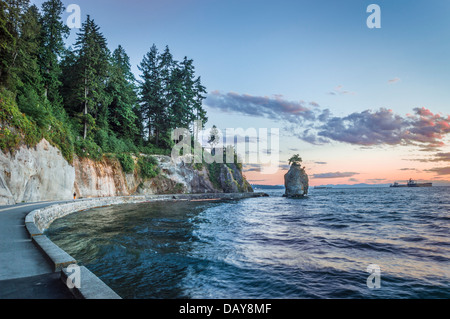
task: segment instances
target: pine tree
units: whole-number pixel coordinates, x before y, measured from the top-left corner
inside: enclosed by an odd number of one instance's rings
[[[166,46],[165,50],[160,56],[159,64],[159,68],[160,80],[162,84],[162,92],[161,96],[162,102],[159,107],[157,111],[156,131],[155,142],[158,147],[162,144],[160,142],[163,137],[168,136],[171,128],[173,128],[171,125],[171,109],[173,105],[174,101],[174,88],[172,83],[173,79],[172,74],[176,64],[168,46]]]
[[[23,57],[29,53],[27,50],[27,44],[23,41],[24,37],[22,36],[23,32],[22,27],[24,27],[25,16],[29,8],[29,0],[6,0],[3,6],[5,10],[5,25],[7,33],[12,36],[11,46],[7,47],[4,56],[3,64],[6,64],[6,69],[1,73],[5,73],[5,85],[15,93],[17,90],[17,86],[21,86],[19,73],[22,71],[21,64],[24,59]]]
[[[11,29],[9,21],[7,16],[8,6],[6,2],[0,1],[0,86],[6,86],[8,82],[9,76],[9,71],[8,73],[9,65],[11,61],[10,56],[11,50],[9,49],[15,47],[17,41],[11,33]]]
[[[206,93],[207,93],[206,89],[201,83],[201,77],[199,77],[195,80],[194,87],[194,101],[193,108],[195,115],[195,119],[201,121],[204,125],[208,120],[207,113],[205,109],[203,107],[203,101],[206,97]]]
[[[34,5],[26,9],[23,15],[20,27],[20,35],[18,39],[17,58],[16,56],[14,68],[17,77],[16,80],[17,89],[22,89],[26,85],[34,90],[41,96],[42,90],[42,79],[40,75],[38,63],[39,63],[40,35],[41,26],[39,22],[40,16],[38,8]]]
[[[54,110],[59,110],[62,104],[62,98],[59,91],[62,84],[59,79],[61,75],[61,69],[58,60],[64,52],[64,39],[69,35],[69,29],[62,20],[61,16],[65,10],[64,6],[60,0],[48,0],[42,4],[42,17],[41,19],[42,31],[41,35],[42,39],[40,57],[39,61],[43,82],[45,95],[53,106]]]
[[[162,99],[163,89],[159,66],[159,54],[155,45],[153,45],[148,53],[144,57],[138,68],[141,72],[142,81],[139,82],[139,93],[140,111],[143,122],[144,122],[145,132],[149,139],[154,136],[158,136],[161,129],[159,116],[161,112],[160,109],[163,108],[163,97]]]
[[[86,139],[89,132],[96,126],[100,128],[107,128],[107,107],[111,101],[110,97],[106,93],[106,87],[108,78],[109,64],[109,58],[110,54],[104,36],[100,33],[99,28],[88,14],[86,21],[83,23],[75,45],[75,52],[77,59],[74,71],[76,72],[75,79],[75,100],[79,103],[78,106],[82,108],[83,116],[83,138]]]
[[[43,95],[43,91],[42,79],[39,70],[39,53],[41,44],[40,39],[40,15],[37,7],[34,5],[29,7],[23,15],[22,25],[20,27],[20,35],[18,41],[18,52],[13,69],[14,75],[14,90],[17,94],[17,103],[20,110],[26,114],[42,128],[48,123],[50,112],[48,102]]]
[[[112,62],[110,78],[106,91],[112,99],[112,101],[108,108],[108,116],[110,128],[119,135],[117,136],[129,139],[133,139],[139,132],[136,123],[137,116],[134,110],[136,107],[137,99],[134,75],[132,73],[129,58],[122,46],[120,46],[112,53]]]

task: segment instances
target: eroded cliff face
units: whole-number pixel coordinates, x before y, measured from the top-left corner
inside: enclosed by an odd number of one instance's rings
[[[11,204],[23,202],[30,202],[50,200],[61,200],[70,198],[75,180],[75,169],[64,159],[59,150],[44,139],[33,148],[22,146],[13,154],[0,152],[0,204]]]
[[[87,158],[79,158],[75,156],[74,158],[73,165],[75,169],[75,179],[73,189],[77,196],[86,198],[91,197],[127,196],[131,193],[120,163],[114,159],[105,158],[101,161],[97,162]]]
[[[5,154],[0,151],[0,205],[8,205],[21,202],[31,202],[49,200],[70,200],[75,192],[78,198],[121,196],[140,194],[199,193],[246,192],[253,192],[252,188],[245,179],[239,169],[231,164],[221,164],[220,176],[216,178],[219,184],[214,185],[211,181],[210,172],[204,167],[200,170],[195,169],[187,157],[181,157],[174,162],[169,156],[154,156],[157,160],[161,172],[156,178],[143,180],[136,168],[133,173],[125,174],[118,159],[105,157],[100,161],[96,161],[86,158],[79,158],[75,156],[71,165],[62,156],[57,148],[52,146],[44,139],[34,149],[23,146],[13,154]]]

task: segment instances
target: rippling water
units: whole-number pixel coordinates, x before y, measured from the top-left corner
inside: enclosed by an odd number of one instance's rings
[[[257,299],[292,298],[450,298],[450,187],[433,187],[429,188],[410,188],[332,189],[312,190],[306,199],[289,199],[281,197],[283,190],[268,191],[271,197],[246,199],[238,201],[157,203],[117,206],[76,213],[55,221],[47,233],[52,240],[98,276],[124,298],[253,298]],[[369,289],[366,282],[369,274],[366,270],[371,263],[380,266],[380,289]]]

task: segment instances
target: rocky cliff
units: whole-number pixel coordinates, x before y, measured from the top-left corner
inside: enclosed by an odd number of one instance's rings
[[[283,196],[290,197],[302,197],[308,194],[309,180],[308,176],[305,171],[301,166],[297,164],[292,164],[289,170],[285,175],[285,195]]]
[[[137,168],[131,173],[125,174],[118,159],[105,157],[100,161],[94,161],[90,159],[74,157],[73,163],[69,164],[57,149],[44,139],[33,148],[22,146],[13,154],[0,152],[0,205],[49,200],[66,200],[71,198],[74,192],[80,197],[92,197],[123,196],[139,194],[198,193],[210,193],[253,192],[252,188],[244,178],[240,169],[233,164],[217,164],[219,173],[210,171],[205,164],[201,169],[193,167],[186,158],[182,157],[176,161],[167,156],[155,156],[160,173],[155,178],[145,179],[141,177]]]
[[[75,170],[62,156],[58,149],[50,145],[46,140],[43,140],[31,149],[24,146],[20,147],[14,154],[0,152],[0,204],[12,204],[22,202],[29,202],[66,199],[70,198],[75,180]]]

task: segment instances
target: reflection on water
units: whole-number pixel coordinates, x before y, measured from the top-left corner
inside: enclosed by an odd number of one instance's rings
[[[50,238],[96,274],[124,298],[449,298],[450,241],[448,237],[450,216],[449,188],[434,187],[427,189],[343,189],[313,190],[307,199],[298,200],[281,197],[282,191],[273,190],[270,197],[245,199],[241,201],[157,203],[128,205],[96,209],[67,216],[54,222],[48,233]],[[371,263],[381,267],[381,288],[372,290],[366,286],[367,268]]]

